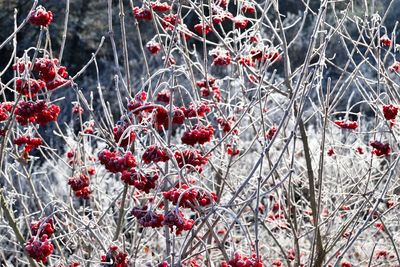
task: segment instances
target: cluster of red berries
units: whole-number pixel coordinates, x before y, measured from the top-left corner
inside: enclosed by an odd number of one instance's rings
[[[2,102],[4,103],[0,103],[0,122],[7,120],[9,117],[9,112],[11,112],[13,105],[13,103],[9,102]]]
[[[72,109],[72,113],[75,114],[83,114],[84,110],[82,106],[78,103],[75,103]]]
[[[202,36],[205,35],[210,34],[208,33],[212,32],[212,29],[210,25],[204,22],[200,22],[202,23],[199,23],[194,26],[194,30],[200,35]]]
[[[266,136],[267,138],[271,140],[274,136],[277,131],[277,128],[273,126],[274,127],[272,127],[267,131]]]
[[[213,13],[212,19],[214,24],[220,24],[225,21],[234,19],[233,18],[233,14],[226,10],[216,9],[215,9]]]
[[[29,22],[34,25],[39,26],[48,27],[52,21],[53,19],[53,15],[51,11],[46,11],[45,7],[39,6],[34,10],[32,11],[29,18]]]
[[[256,62],[254,62],[251,56],[247,56],[243,57],[239,57],[238,62],[238,64],[248,66],[254,67],[256,66]]]
[[[155,188],[156,187],[156,183],[159,177],[158,172],[154,170],[149,172],[145,172],[145,173],[138,171],[134,168],[130,168],[132,169],[122,171],[121,180],[125,183],[129,185],[135,186],[138,190],[143,191],[146,193],[149,193],[151,189]]]
[[[33,258],[35,260],[44,264],[47,262],[47,257],[51,255],[53,251],[54,248],[52,244],[48,239],[48,236],[45,234],[40,237],[33,237],[27,242],[25,246],[25,250],[29,257]]]
[[[234,25],[235,28],[242,29],[246,28],[248,26],[249,20],[245,17],[240,15],[238,16],[233,19]]]
[[[152,162],[156,163],[161,162],[165,162],[169,160],[169,156],[167,154],[166,150],[161,147],[154,145],[150,145],[145,151],[142,156],[142,159],[145,164],[149,164]]]
[[[221,92],[219,86],[215,84],[216,80],[215,78],[210,76],[209,78],[208,76],[208,82],[204,79],[196,82],[197,87],[201,88],[200,89],[200,93],[202,97],[206,97],[213,96],[216,101],[219,102],[221,101]]]
[[[150,9],[144,7],[138,8],[140,7],[134,7],[132,11],[133,12],[133,16],[138,20],[152,20],[152,13]]]
[[[128,253],[120,250],[117,245],[113,245],[109,247],[109,249],[106,254],[101,256],[101,262],[108,263],[107,266],[118,267],[129,267],[131,263],[129,259],[128,258]]]
[[[180,23],[180,20],[176,14],[174,15],[170,14],[172,15],[166,15],[162,18],[161,23],[162,27],[167,31],[172,31],[175,27],[176,25]]]
[[[122,122],[116,124],[113,129],[113,133],[115,142],[119,144],[120,147],[126,147],[132,143],[135,139],[136,136],[134,131],[131,129],[127,130],[128,126],[130,125],[128,121],[120,121]],[[127,131],[127,133],[124,132]]]
[[[171,92],[169,89],[163,89],[162,91],[158,92],[157,97],[157,101],[165,103],[169,103],[170,102]]]
[[[217,120],[218,124],[222,127],[222,131],[225,133],[227,133],[231,130],[234,125],[236,121],[236,118],[233,116],[229,116],[228,118],[218,117]],[[233,132],[233,134],[238,134],[238,130],[236,128]]]
[[[147,93],[141,92],[135,96],[133,100],[129,102],[127,107],[129,111],[138,116],[139,121],[142,121],[147,115],[151,113],[153,126],[157,129],[168,129],[169,119],[169,106],[164,107],[159,105],[155,105],[147,101]],[[175,125],[179,125],[183,124],[186,118],[201,118],[205,116],[211,109],[207,102],[204,101],[197,104],[193,103],[189,104],[188,108],[184,107],[180,107],[180,108],[173,106],[172,111],[172,118],[171,122]],[[169,102],[170,98],[170,91],[166,89],[159,93],[158,101],[163,102]]]
[[[257,60],[261,61],[263,58],[263,54],[264,54],[262,49],[258,48],[253,48],[250,50],[250,54],[253,60]]]
[[[198,172],[202,172],[202,166],[206,164],[208,160],[208,158],[200,154],[198,150],[194,149],[186,149],[182,151],[176,151],[174,155],[179,167],[182,168],[186,165],[190,165],[196,168]]]
[[[184,124],[185,120],[185,108],[183,107],[179,108],[175,107],[173,107],[173,115],[172,122],[173,124],[180,125]]]
[[[25,250],[29,257],[33,258],[35,260],[44,264],[47,262],[47,257],[51,255],[53,251],[53,247],[52,243],[48,240],[54,232],[53,220],[51,219],[44,220],[44,219],[30,223],[30,227],[33,237],[29,239],[25,246]]]
[[[16,119],[20,124],[24,126],[29,123],[33,123],[35,122],[42,126],[43,126],[52,121],[56,121],[60,112],[60,107],[56,105],[52,104],[50,105],[43,100],[37,102],[27,101],[23,101],[19,102],[15,110]]]
[[[212,110],[206,101],[204,101],[197,104],[191,102],[188,107],[189,108],[181,107],[182,112],[183,111],[186,118],[202,118],[206,116],[206,113],[210,112]]]
[[[12,67],[13,70],[19,72],[17,73],[22,74],[26,71],[24,70],[30,70],[30,69],[32,65],[31,61],[21,58],[17,60],[17,63],[13,64]]]
[[[159,12],[166,12],[171,10],[171,6],[166,2],[162,3],[157,0],[158,1],[150,2],[150,4],[151,6],[154,11]]]
[[[168,122],[169,115],[168,117],[169,111],[169,106],[165,107],[152,105],[152,103],[146,101],[147,99],[147,92],[140,92],[135,96],[133,100],[129,102],[127,107],[129,111],[133,111],[133,114],[138,115],[139,121],[142,121],[146,114],[152,113],[153,122],[155,129],[167,129],[169,121]],[[172,122],[174,124],[183,124],[185,119],[185,115],[183,110],[175,107],[173,107]],[[169,94],[164,96],[169,99]]]
[[[179,184],[175,187],[166,192],[163,192],[163,197],[171,202],[176,205],[180,198],[179,207],[185,208],[189,208],[194,209],[194,207],[199,206],[199,205],[203,207],[211,204],[212,203],[217,201],[217,196],[215,192],[212,192],[209,194],[205,192],[201,192],[196,188],[190,188],[187,184]]]
[[[274,49],[276,48],[271,49],[266,52],[263,52],[263,50],[259,48],[253,48],[250,50],[250,54],[253,60],[255,60],[262,61],[262,60],[271,62],[275,62],[280,60],[282,56],[281,55],[278,50]]]
[[[227,144],[227,154],[231,156],[235,156],[240,154],[240,149],[239,149],[237,144],[231,145],[233,144]]]
[[[14,139],[13,143],[19,146],[25,145],[24,146],[24,152],[25,154],[29,154],[32,150],[37,148],[38,147],[43,144],[43,140],[41,138],[37,138],[24,135]]]
[[[376,155],[377,156],[388,156],[391,151],[390,145],[387,143],[385,143],[385,144],[379,141],[375,140],[376,141],[371,141],[370,144],[374,149],[373,148],[372,153]]]
[[[207,142],[210,142],[212,137],[214,133],[214,129],[212,125],[204,126],[200,124],[195,124],[192,129],[185,132],[181,138],[181,140],[183,144],[192,145],[192,146],[196,144],[196,143],[201,144],[203,144]]]
[[[154,127],[157,129],[168,129],[169,120],[169,115],[168,117],[169,111],[168,112],[169,107],[167,106],[166,108],[158,106],[155,110],[153,122],[154,122]],[[172,118],[172,124],[180,125],[184,123],[185,117],[183,112],[181,109],[173,107]]]
[[[382,46],[391,46],[392,44],[392,40],[389,38],[387,34],[383,35],[380,39],[380,42]]]
[[[89,183],[90,179],[89,176],[88,176],[81,172],[81,173],[78,174],[70,178],[69,179],[68,183],[71,187],[71,188],[74,192],[76,197],[80,197],[87,200],[91,197],[90,196],[91,191],[89,187]]]
[[[335,124],[338,126],[343,129],[356,129],[358,128],[358,124],[357,121],[353,121],[347,120],[343,119],[345,120],[337,120],[336,119]]]
[[[131,214],[137,219],[139,224],[145,227],[159,228],[165,225],[169,226],[171,231],[175,225],[176,234],[179,235],[184,231],[191,230],[194,224],[194,220],[188,219],[185,218],[183,213],[179,210],[174,209],[167,212],[165,216],[154,211],[145,206],[141,207],[137,207],[133,208]]]
[[[127,106],[128,110],[133,112],[133,114],[137,115],[141,112],[139,111],[151,112],[153,109],[153,107],[147,108],[149,109],[143,108],[143,110],[137,110],[142,107],[151,104],[145,100],[147,100],[147,93],[143,91],[142,91],[138,93],[137,93],[133,99],[133,100],[129,102]]]
[[[53,220],[52,218],[46,219],[48,220],[43,219],[36,221],[31,222],[30,227],[30,231],[31,229],[32,236],[34,236],[38,235],[39,237],[43,235],[48,235],[46,236],[50,238],[53,235],[54,231],[54,225]],[[40,229],[40,233],[39,231]]]
[[[47,56],[40,58],[36,58],[33,68],[34,71],[38,72],[40,79],[46,82],[46,86],[47,90],[53,90],[62,85],[69,82],[66,79],[68,75],[67,70],[65,66],[58,66],[59,62],[57,58],[52,59]]]
[[[30,80],[17,79],[15,85],[16,83],[16,91],[21,94],[25,96],[30,97],[32,98],[36,96],[37,93],[43,89],[46,85],[42,80],[28,79]]]
[[[244,2],[241,9],[243,13],[254,14],[255,12],[255,8],[254,6],[250,4],[245,2],[245,4]]]
[[[134,207],[131,213],[138,221],[138,223],[144,227],[146,227],[159,228],[163,226],[164,216],[163,214],[159,214],[152,210],[149,210],[147,206],[143,206],[143,207]]]
[[[382,110],[385,118],[387,120],[394,120],[396,117],[398,113],[399,108],[391,104],[389,105],[384,105]]]
[[[168,125],[169,121],[168,120],[169,116],[168,115],[169,111],[167,110],[168,106],[167,108],[161,107],[157,107],[155,110],[153,119],[154,127],[157,129],[168,129]],[[182,121],[181,116],[182,118],[182,112],[179,112],[179,109],[175,109],[172,115],[173,117],[171,122],[174,124],[182,124],[184,120]]]
[[[151,54],[158,54],[161,49],[161,47],[160,43],[153,41],[149,41],[146,45],[146,47]]]
[[[132,153],[130,151],[126,152],[121,156],[118,155],[121,153],[113,152],[112,152],[106,149],[105,149],[98,153],[98,158],[101,164],[104,165],[107,170],[113,173],[123,172],[124,170],[128,170],[132,168],[136,167],[137,164],[136,159]]]
[[[389,67],[389,71],[392,72],[400,73],[400,62],[396,61]]]
[[[231,62],[231,57],[229,51],[226,50],[221,48],[217,49],[210,50],[210,54],[213,58],[213,65],[220,66],[225,66],[230,64]]]
[[[216,102],[221,102],[222,98],[221,97],[221,92],[219,87],[218,86],[214,86],[210,88],[208,88],[204,87],[200,89],[200,93],[202,97],[209,97],[209,96],[214,98]]]
[[[282,59],[282,55],[280,54],[278,50],[274,49],[271,50],[265,54],[264,59],[269,62],[272,63],[279,61]]]
[[[194,224],[194,220],[185,218],[183,212],[179,210],[173,209],[172,209],[165,214],[163,224],[169,226],[172,231],[175,226],[175,231],[176,235],[180,235],[183,231],[187,231],[192,229]]]
[[[224,262],[221,263],[221,267],[229,267],[227,266],[234,267],[262,267],[263,265],[261,259],[257,258],[257,256],[254,252],[251,257],[246,256],[241,253],[242,252],[237,251],[229,261],[228,263]]]
[[[205,79],[197,81],[196,82],[196,86],[200,88],[214,86],[217,80],[212,76],[208,76],[206,81],[206,79]]]

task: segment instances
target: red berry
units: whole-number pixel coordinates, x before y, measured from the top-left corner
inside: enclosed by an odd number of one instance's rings
[[[27,81],[21,79],[17,79],[16,82],[16,91],[22,95],[32,98],[36,96],[36,94],[44,88],[45,88],[46,84],[41,80],[40,79],[38,80],[30,79]]]
[[[44,264],[47,262],[47,257],[51,255],[53,251],[53,247],[52,243],[48,240],[48,236],[45,234],[39,238],[33,237],[27,242],[25,246],[25,250],[28,255],[35,260]]]
[[[195,167],[199,172],[202,172],[202,166],[206,164],[208,160],[208,158],[204,157],[195,149],[187,149],[183,151],[176,151],[174,155],[179,167],[181,168],[186,165],[191,165]]]
[[[157,171],[141,172],[138,171],[134,168],[130,168],[132,169],[122,171],[121,180],[127,184],[134,186],[139,190],[146,192],[144,193],[149,193],[151,189],[155,188],[156,187],[156,183],[159,177],[158,173]]]
[[[380,38],[381,45],[384,46],[390,46],[392,45],[392,41],[388,36],[386,33],[385,35]]]
[[[188,219],[185,218],[183,213],[181,212],[183,211],[173,209],[166,214],[164,218],[163,225],[168,225],[172,230],[174,225],[176,227],[175,230],[176,235],[180,235],[183,231],[191,230],[194,224],[194,220]]]
[[[161,49],[161,47],[160,43],[153,41],[149,41],[146,45],[146,47],[152,55],[153,54],[158,54]]]
[[[389,68],[389,71],[392,72],[400,73],[400,62],[395,61]]]
[[[157,101],[161,102],[168,103],[170,102],[171,92],[169,89],[163,89],[162,91],[158,92],[157,97]]]
[[[53,15],[51,11],[46,11],[45,7],[39,6],[34,10],[32,11],[30,15],[29,22],[34,25],[39,26],[47,27],[49,26],[53,19]]]
[[[213,31],[212,30],[211,26],[206,23],[202,22],[198,24],[197,23],[194,27],[194,30],[200,35],[206,35]]]
[[[152,14],[151,10],[143,7],[142,8],[136,7],[134,7],[132,11],[134,16],[137,20],[152,20]]]
[[[145,207],[137,207],[133,208],[132,212],[131,212],[134,217],[138,220],[138,223],[145,227],[159,228],[163,226],[164,216],[164,215],[156,213],[155,211],[150,210],[149,211],[147,206],[143,206]]]
[[[163,17],[161,22],[162,26],[165,30],[169,31],[174,29],[176,25],[180,23],[180,20],[177,15],[167,15]]]
[[[132,264],[128,258],[128,253],[123,251],[119,250],[118,246],[114,245],[113,245],[111,246],[110,246],[106,254],[101,256],[101,262],[112,262],[112,266],[107,264],[107,266],[118,267],[128,267]]]
[[[396,117],[398,113],[399,108],[391,104],[389,105],[385,105],[383,106],[383,110],[384,116],[386,120],[394,120]]]
[[[206,126],[206,127],[200,124],[197,124],[193,126],[193,127],[190,131],[186,131],[183,135],[181,139],[184,144],[192,145],[192,146],[197,143],[199,144],[203,144],[207,142],[210,142],[212,137],[214,133],[214,128],[210,125]]]
[[[219,66],[225,66],[230,64],[231,60],[230,54],[229,51],[226,50],[221,48],[217,48],[210,51],[210,54],[213,58],[213,64]]]
[[[158,1],[154,1],[156,2],[150,2],[150,4],[153,10],[155,11],[162,12],[166,12],[171,10],[171,6],[166,2],[162,3]]]
[[[370,145],[375,149],[371,152],[377,156],[388,156],[391,151],[390,145],[387,143],[385,144],[379,141],[375,140],[376,141],[372,141],[371,140]]]
[[[102,165],[104,165],[107,170],[113,173],[123,172],[124,170],[128,170],[132,168],[136,167],[136,159],[130,151],[126,152],[121,156],[119,156],[121,153],[114,152],[104,149],[98,155],[99,160]]]
[[[242,12],[252,14],[256,13],[255,12],[255,7],[252,5],[248,3],[244,3],[242,7]]]
[[[159,162],[165,162],[169,160],[169,157],[164,149],[155,145],[152,145],[148,147],[143,154],[142,159],[145,164],[149,164],[152,162],[156,163]]]
[[[357,121],[343,120],[336,120],[335,123],[337,125],[341,128],[344,129],[356,129],[358,128],[358,124]]]
[[[249,22],[249,21],[246,17],[242,16],[238,15],[240,16],[238,16],[233,19],[235,28],[242,29],[246,28]]]

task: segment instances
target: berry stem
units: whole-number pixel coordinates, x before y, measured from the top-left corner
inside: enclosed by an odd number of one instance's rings
[[[123,196],[122,194],[122,199],[119,211],[119,215],[117,225],[116,231],[114,236],[113,241],[117,240],[121,231],[121,229],[124,217],[125,212],[124,209],[126,198],[129,184],[125,183],[124,187]]]
[[[3,211],[4,215],[8,222],[8,224],[13,230],[18,241],[22,247],[24,246],[25,242],[25,240],[15,220],[12,212],[6,202],[6,201],[3,190],[1,187],[0,192],[0,205]],[[36,264],[31,257],[27,256],[29,262],[31,266],[37,266]]]

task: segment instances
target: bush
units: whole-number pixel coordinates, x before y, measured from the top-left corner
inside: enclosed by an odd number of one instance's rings
[[[271,1],[260,3],[253,1],[231,2],[225,0],[172,2],[146,1],[139,3],[109,0],[107,4],[89,1],[42,7],[35,0],[20,23],[15,15],[13,28],[0,44],[3,54],[0,78],[3,99],[0,105],[0,186],[2,263],[6,266],[259,266],[393,266],[400,262],[397,248],[399,180],[399,127],[396,121],[398,113],[400,63],[395,59],[400,46],[396,42],[397,27],[387,24],[395,1],[383,2],[376,6],[312,1],[295,6]]]

